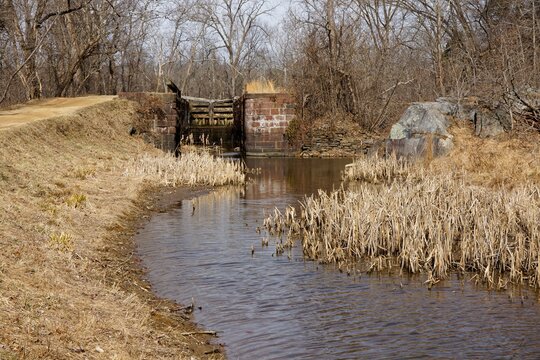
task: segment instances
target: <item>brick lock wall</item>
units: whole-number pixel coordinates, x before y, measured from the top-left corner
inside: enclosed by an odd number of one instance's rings
[[[163,105],[161,108],[166,115],[162,118],[157,118],[153,119],[153,128],[150,137],[157,148],[170,152],[175,152],[178,140],[177,131],[180,131],[178,122],[179,116],[177,109],[177,99],[176,94],[170,93],[155,93],[133,92],[127,93],[118,93],[118,97],[137,102],[141,104],[147,103],[148,99],[152,97],[158,98]]]
[[[286,131],[290,121],[294,119],[296,105],[294,99],[288,94],[281,94],[248,94],[244,95],[244,127],[245,145],[246,153],[250,154],[283,155],[290,154],[293,150],[289,145],[286,135]]]

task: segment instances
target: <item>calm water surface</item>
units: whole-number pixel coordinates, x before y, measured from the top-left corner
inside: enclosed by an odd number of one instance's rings
[[[189,304],[193,299],[202,309],[195,312],[195,321],[219,334],[218,341],[226,344],[229,359],[331,359],[418,358],[461,359],[465,358],[540,359],[540,307],[535,294],[523,292],[491,292],[476,287],[469,281],[451,279],[438,284],[430,292],[422,284],[422,279],[383,275],[348,276],[334,269],[303,261],[301,251],[297,248],[288,256],[275,257],[272,241],[268,248],[261,248],[262,235],[255,232],[265,215],[276,207],[283,208],[320,189],[330,190],[339,186],[340,172],[348,161],[316,159],[248,159],[248,166],[262,168],[261,174],[254,176],[254,181],[242,188],[222,189],[182,203],[178,209],[154,217],[138,235],[139,254],[148,270],[148,277],[158,295]],[[255,255],[251,255],[251,245],[255,247]]]

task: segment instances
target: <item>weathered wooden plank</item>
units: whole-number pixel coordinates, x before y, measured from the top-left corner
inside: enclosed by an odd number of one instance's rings
[[[209,119],[196,119],[192,121],[191,127],[197,126],[195,127],[204,126],[233,126],[234,122],[233,121],[221,119],[222,120],[216,119],[211,120]]]
[[[208,104],[211,103],[215,104],[228,103],[232,103],[235,101],[232,99],[216,99],[218,100],[212,99],[199,98],[195,97],[183,96],[181,97],[191,103],[204,103]]]
[[[184,96],[183,99],[189,103],[189,108],[192,120],[190,126],[199,128],[200,127],[204,128],[221,127],[230,127],[234,125],[234,99],[229,99],[213,100],[201,98],[197,98]]]
[[[215,113],[214,112],[213,117],[216,118],[232,119],[234,118],[234,114],[230,113]],[[205,118],[210,118],[210,115],[212,114],[206,113],[194,113],[192,112],[193,119],[194,118],[198,118],[196,119]]]
[[[233,108],[229,106],[225,107],[221,107],[203,106],[191,106],[191,111],[208,111],[213,110],[213,112],[233,112]]]

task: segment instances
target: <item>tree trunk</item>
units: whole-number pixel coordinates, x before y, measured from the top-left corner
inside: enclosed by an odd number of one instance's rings
[[[338,89],[336,69],[337,69],[337,36],[336,32],[335,11],[335,5],[334,0],[327,0],[326,5],[326,27],[328,39],[329,60],[330,66],[329,72],[330,78],[330,94],[331,108],[334,113],[337,109],[337,103]]]

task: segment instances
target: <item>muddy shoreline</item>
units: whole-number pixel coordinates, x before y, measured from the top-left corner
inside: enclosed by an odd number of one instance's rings
[[[180,188],[156,187],[151,186],[144,189],[136,200],[134,209],[122,217],[117,227],[110,229],[110,239],[115,239],[107,250],[113,260],[108,266],[112,274],[110,281],[120,286],[127,292],[136,294],[152,307],[151,324],[154,329],[168,335],[159,340],[173,348],[181,344],[186,345],[196,358],[215,359],[225,359],[225,349],[224,344],[219,343],[219,338],[208,334],[193,321],[189,307],[185,304],[180,304],[172,300],[161,298],[154,293],[150,284],[145,278],[146,272],[137,253],[137,246],[134,237],[152,216],[158,213],[167,212],[177,207],[181,201],[193,198],[212,191],[210,187]],[[122,272],[117,272],[118,266],[122,267]]]

